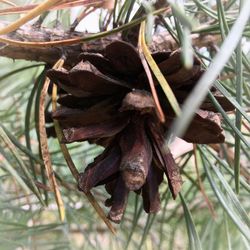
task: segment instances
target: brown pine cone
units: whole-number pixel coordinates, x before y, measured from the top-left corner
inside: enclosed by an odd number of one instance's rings
[[[67,143],[85,141],[96,143],[105,147],[105,151],[92,162],[80,176],[78,185],[80,189],[86,192],[99,185],[105,185],[106,189],[111,196],[105,204],[111,207],[108,217],[113,221],[119,223],[125,210],[129,191],[133,191],[142,195],[144,208],[147,213],[156,212],[160,209],[160,197],[158,188],[163,180],[164,173],[168,180],[168,184],[174,199],[181,188],[182,182],[179,169],[174,160],[171,153],[164,148],[164,136],[174,118],[174,113],[156,80],[155,83],[161,105],[166,116],[166,122],[162,125],[156,115],[155,103],[152,97],[147,79],[137,51],[132,45],[121,41],[116,41],[106,46],[105,55],[84,53],[79,57],[83,60],[69,71],[64,69],[48,71],[48,77],[67,93],[59,98],[58,102],[62,107],[52,114],[54,119],[58,120],[63,130],[64,137],[62,142]],[[182,66],[179,50],[171,52],[160,52],[152,54],[161,71],[166,78],[180,104],[181,104],[199,79],[203,72],[200,62],[196,57],[192,69],[186,69]],[[221,118],[207,98],[197,112],[183,139],[189,142],[202,144],[215,143],[221,143],[225,140],[221,126]],[[233,110],[232,106],[227,100],[212,89],[215,97],[226,111]]]

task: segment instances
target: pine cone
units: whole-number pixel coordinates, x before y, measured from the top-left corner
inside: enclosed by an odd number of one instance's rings
[[[67,93],[59,97],[58,102],[62,107],[53,113],[53,118],[59,121],[64,134],[63,143],[86,141],[96,143],[105,147],[104,152],[93,160],[80,176],[78,185],[80,189],[86,192],[99,185],[104,185],[111,198],[104,203],[111,207],[108,217],[113,221],[119,223],[125,210],[129,191],[133,191],[142,195],[144,208],[147,213],[157,212],[160,208],[159,186],[163,180],[163,175],[166,175],[173,198],[176,197],[181,188],[182,182],[180,172],[170,152],[163,148],[164,142],[164,136],[174,118],[174,113],[156,80],[155,83],[162,108],[166,116],[166,122],[162,125],[156,115],[155,103],[150,92],[149,85],[137,50],[130,44],[120,41],[116,41],[106,46],[105,55],[85,53],[80,55],[81,62],[69,71],[64,69],[48,71],[48,77]],[[172,52],[168,51],[151,54],[170,85],[180,105],[199,79],[203,72],[199,59],[195,58],[194,65],[190,70],[182,67],[179,50]],[[213,143],[221,143],[225,140],[221,126],[221,118],[207,98],[197,112],[183,139],[189,142],[204,144]],[[233,110],[232,105],[223,97],[217,94],[216,89],[212,89],[213,94],[226,111]]]

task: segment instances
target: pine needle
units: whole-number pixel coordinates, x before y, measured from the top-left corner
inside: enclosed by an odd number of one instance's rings
[[[168,83],[164,76],[162,74],[156,63],[151,55],[151,54],[146,44],[145,37],[145,22],[144,20],[141,24],[140,33],[141,38],[141,42],[142,50],[147,61],[152,71],[157,79],[163,90],[169,102],[177,116],[179,116],[181,112],[181,110],[175,96]]]
[[[50,7],[48,10],[59,10],[74,7],[80,6],[89,7],[97,6],[98,5],[103,4],[103,2],[107,2],[108,0],[105,1],[101,0],[74,0],[76,1],[73,0],[69,1],[65,1],[61,4],[62,3],[58,3]],[[7,8],[3,9],[0,10],[0,15],[20,14],[23,13],[27,12],[31,10],[32,10],[38,6],[38,4],[31,4],[23,6],[18,6],[13,3],[13,5],[11,5],[16,7]],[[4,0],[0,0],[0,2],[2,1],[7,3],[8,1],[10,4],[10,1]]]
[[[209,199],[209,198],[206,193],[205,190],[202,180],[201,181],[198,165],[198,156],[196,144],[193,144],[194,158],[194,163],[197,175],[198,182],[201,193],[202,194],[207,205],[213,219],[217,218],[216,217],[216,215],[213,204],[212,203]]]
[[[11,39],[4,37],[0,37],[0,42],[5,43],[9,45],[13,45],[18,47],[29,48],[46,48],[62,46],[67,45],[72,45],[93,40],[117,33],[124,30],[129,29],[139,24],[144,20],[146,19],[146,15],[130,22],[113,29],[112,30],[100,32],[95,34],[82,37],[76,37],[68,39],[55,41],[42,42],[36,41],[35,42],[19,41]],[[167,10],[167,8],[163,8],[152,12],[152,15],[158,15]]]
[[[10,1],[6,0],[0,0],[0,2],[2,2],[8,5],[13,6],[18,6],[16,4]]]
[[[155,104],[156,110],[157,115],[160,121],[163,123],[165,122],[165,116],[161,107],[158,97],[155,87],[152,75],[149,67],[143,53],[142,46],[142,35],[143,35],[140,31],[139,35],[138,44],[139,55],[141,59],[141,61],[147,76],[151,91]]]
[[[16,21],[5,27],[0,30],[0,35],[6,34],[13,31],[17,29],[21,26],[39,15],[47,10],[52,6],[59,2],[61,0],[47,0],[39,5],[35,8],[29,12],[27,14]]]
[[[46,78],[41,94],[40,98],[39,111],[39,131],[41,146],[41,151],[46,171],[47,177],[49,181],[51,189],[54,191],[57,205],[58,207],[59,214],[61,221],[64,221],[65,217],[65,210],[62,198],[55,176],[53,169],[50,155],[48,145],[48,140],[46,132],[45,123],[45,99],[49,85],[50,81],[49,78]],[[59,59],[56,63],[53,68],[55,69],[59,68],[63,65],[64,61],[63,59]]]

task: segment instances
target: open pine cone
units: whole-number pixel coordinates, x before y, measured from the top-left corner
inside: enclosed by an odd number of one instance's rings
[[[54,119],[58,120],[63,130],[64,137],[62,142],[67,143],[86,141],[104,146],[105,150],[102,154],[95,158],[93,163],[89,164],[79,178],[79,188],[85,192],[99,185],[104,185],[111,198],[105,201],[105,206],[111,206],[108,217],[115,222],[120,222],[126,206],[129,190],[142,195],[144,208],[147,213],[157,212],[160,208],[159,186],[163,180],[163,175],[166,175],[173,198],[175,198],[180,190],[182,182],[179,169],[174,160],[171,153],[164,148],[164,135],[174,118],[174,113],[156,80],[155,84],[162,107],[166,117],[166,122],[161,124],[156,114],[155,104],[151,94],[147,78],[137,51],[132,45],[121,41],[115,41],[107,46],[104,55],[85,53],[80,55],[81,62],[69,71],[64,69],[48,71],[48,77],[67,93],[59,97],[58,102],[62,107],[52,114]],[[180,105],[196,83],[203,72],[200,61],[195,57],[194,66],[189,70],[182,67],[179,50],[171,52],[159,52],[151,54],[170,85]],[[224,139],[220,116],[207,98],[197,112],[183,139],[189,142],[202,144],[217,143],[222,143]],[[234,109],[227,100],[212,89],[213,94],[226,111]]]

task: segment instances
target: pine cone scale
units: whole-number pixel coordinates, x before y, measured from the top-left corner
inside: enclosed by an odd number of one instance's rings
[[[157,157],[161,157],[157,160],[162,163],[161,166],[168,180],[169,187],[171,191],[173,198],[175,199],[181,188],[182,182],[181,176],[180,173],[179,168],[176,164],[171,153],[168,151],[170,150],[165,147],[165,141],[158,124],[154,123],[153,123],[149,121],[148,125],[152,140],[153,140],[154,144],[153,145],[157,148],[155,148],[159,153],[155,156]],[[160,134],[159,132],[160,129]]]
[[[122,154],[122,158],[120,168],[126,187],[130,190],[136,190],[140,189],[145,182],[147,177],[148,173],[152,160],[152,151],[150,143],[146,135],[144,127],[144,120],[140,121],[131,123],[124,133],[122,135],[120,139],[120,143],[119,143],[121,150]],[[130,142],[127,142],[129,138]]]
[[[119,169],[120,162],[121,156],[119,148],[114,147],[112,148],[107,150],[103,153],[102,157],[97,157],[92,164],[91,164],[86,168],[85,172],[80,175],[78,182],[79,189],[85,192],[87,192],[91,189],[96,186],[104,183],[106,182],[108,178],[108,183],[110,180],[111,182],[110,177],[114,177],[115,180],[115,174],[118,173]]]
[[[112,193],[111,204],[111,208],[109,212],[108,217],[109,219],[116,223],[120,223],[121,220],[123,216],[126,206],[128,198],[129,190],[127,189],[125,184],[121,176],[118,179],[114,189],[114,192]]]
[[[144,208],[147,213],[154,213],[158,212],[161,208],[160,197],[159,190],[159,186],[161,183],[163,179],[163,171],[161,171],[154,166],[152,166],[149,170],[148,176],[145,184],[142,188],[142,192],[143,202]]]
[[[101,123],[88,125],[79,127],[80,128],[74,127],[72,127],[67,129],[63,129],[64,139],[63,138],[63,143],[68,143],[87,140],[92,139],[102,138],[109,137],[113,137],[124,129],[128,123],[128,119],[118,119],[116,120],[103,122]]]

